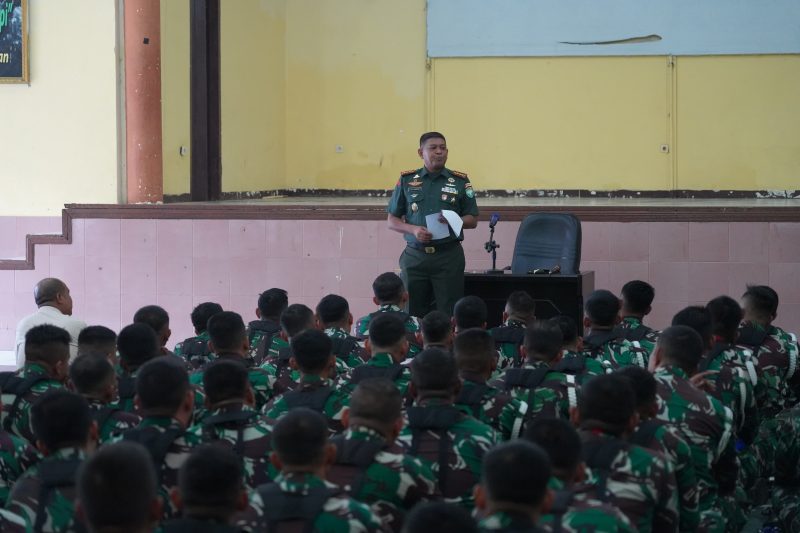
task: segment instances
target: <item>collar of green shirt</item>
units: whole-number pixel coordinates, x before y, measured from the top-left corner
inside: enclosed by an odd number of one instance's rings
[[[386,441],[385,437],[377,430],[361,425],[353,426],[348,428],[345,434],[345,439],[360,440],[373,440]]]
[[[623,322],[624,322],[629,325],[632,329],[638,327],[642,325],[642,321],[640,318],[633,316],[627,316],[623,318]]]
[[[310,488],[322,486],[327,486],[326,482],[321,478],[311,473],[299,472],[291,472],[285,473],[281,472],[276,478],[275,481],[283,491],[294,494],[307,494]]]
[[[401,312],[403,310],[396,304],[381,304],[379,307],[378,311],[380,312],[391,311],[397,312]]]
[[[139,427],[153,427],[166,428],[174,425],[180,427],[180,423],[175,419],[171,417],[161,416],[147,416],[142,419]]]
[[[299,383],[301,385],[312,385],[327,386],[331,384],[331,380],[323,378],[321,376],[313,374],[302,374]]]
[[[673,376],[688,380],[689,378],[688,374],[684,370],[677,366],[673,365],[665,365],[657,367],[655,374],[656,377],[669,377]]]
[[[348,336],[348,332],[342,328],[336,327],[325,328],[324,333],[331,338],[344,338]]]
[[[415,404],[420,407],[430,407],[451,406],[455,404],[452,398],[432,397],[426,397],[422,396],[424,397],[419,397],[415,400]]]
[[[510,327],[521,328],[526,328],[526,325],[524,321],[517,320],[517,319],[510,318],[505,321],[504,326]]]
[[[82,460],[86,458],[86,453],[81,448],[75,447],[66,447],[57,450],[46,457],[43,461],[58,460],[62,460],[73,459],[77,458]]]
[[[20,374],[23,378],[24,377],[35,374],[49,374],[48,369],[40,363],[32,362],[26,362]]]
[[[548,363],[542,361],[538,361],[526,360],[525,364],[523,365],[522,369],[531,369],[535,370],[541,368],[552,368]]]
[[[391,367],[396,364],[390,353],[380,352],[373,355],[366,364],[378,367]]]

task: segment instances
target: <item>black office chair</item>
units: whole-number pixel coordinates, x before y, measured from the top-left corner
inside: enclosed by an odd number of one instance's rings
[[[581,253],[581,224],[578,218],[573,215],[565,213],[551,213],[537,213],[526,216],[521,223],[516,239],[511,268],[513,274],[529,274],[539,270],[576,276],[579,272]]]

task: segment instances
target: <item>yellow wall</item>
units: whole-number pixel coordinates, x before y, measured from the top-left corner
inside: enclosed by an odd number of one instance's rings
[[[165,194],[176,194],[189,192],[190,162],[190,155],[180,156],[180,146],[190,147],[189,55],[190,47],[189,0],[167,0],[161,2],[161,25],[162,113],[163,181]]]
[[[0,85],[0,180],[3,184],[3,192],[0,196],[0,215],[59,215],[64,203],[113,203],[117,201],[117,103],[115,1],[93,1],[89,10],[84,0],[59,0],[54,2],[29,1],[30,25],[30,85]],[[76,12],[80,13],[79,31],[66,21],[73,20]]]

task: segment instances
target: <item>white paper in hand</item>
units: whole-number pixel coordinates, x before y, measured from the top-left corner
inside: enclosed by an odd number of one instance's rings
[[[437,212],[426,216],[426,225],[428,230],[432,235],[432,240],[435,240],[445,238],[449,236],[449,227],[447,223],[441,222],[439,219],[442,214]]]
[[[455,212],[451,210],[443,210],[442,214],[447,221],[450,226],[453,230],[454,234],[458,237],[461,233],[463,225],[463,221],[459,215]]]

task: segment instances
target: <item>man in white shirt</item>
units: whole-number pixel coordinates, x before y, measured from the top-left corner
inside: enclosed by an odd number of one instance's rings
[[[69,289],[64,282],[56,278],[46,278],[38,282],[34,290],[34,298],[39,309],[35,313],[24,318],[18,323],[16,331],[16,359],[18,367],[23,367],[25,360],[25,335],[32,327],[44,324],[51,324],[65,329],[71,335],[70,350],[70,358],[74,359],[77,354],[78,335],[87,325],[84,321],[71,317],[73,304]]]

